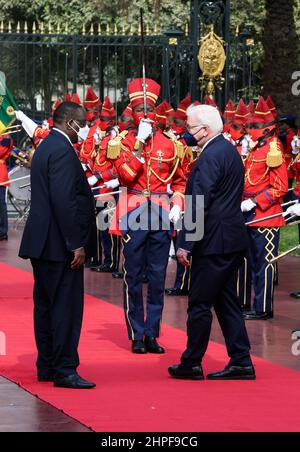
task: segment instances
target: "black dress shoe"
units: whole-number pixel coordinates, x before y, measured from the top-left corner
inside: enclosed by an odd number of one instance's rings
[[[178,288],[172,287],[174,288],[169,288],[165,289],[165,294],[169,296],[184,296],[188,295],[188,291],[186,290],[182,290],[179,288]]]
[[[0,235],[0,241],[7,241],[8,239],[8,235],[6,234],[4,235]]]
[[[123,279],[124,277],[124,273],[122,272],[113,272],[112,275],[113,278],[118,279]]]
[[[133,340],[132,343],[132,352],[136,354],[146,354],[147,352],[147,350],[143,341],[141,340]]]
[[[183,367],[185,366],[179,365],[174,365],[168,368],[169,373],[173,378],[180,379],[200,380],[204,380],[204,378],[203,371],[201,366],[196,366],[189,368]]]
[[[248,313],[244,313],[243,317],[244,317],[245,320],[264,320],[273,319],[273,312],[267,313],[250,312]]]
[[[72,375],[66,377],[60,378],[55,378],[54,381],[54,386],[57,387],[75,389],[91,389],[93,388],[97,385],[93,383],[85,380],[80,377],[80,376],[76,374],[72,374]]]
[[[106,264],[102,264],[102,265],[89,268],[91,269],[91,271],[102,273],[111,273],[115,272],[115,269],[110,267],[110,266]]]
[[[218,372],[212,373],[207,375],[207,379],[212,380],[254,380],[256,379],[254,367],[252,366],[246,367],[232,366],[228,366],[223,370]]]
[[[300,299],[300,291],[297,291],[290,293],[290,296],[293,298]]]
[[[152,337],[145,336],[145,341],[144,341],[146,348],[149,353],[161,354],[165,353],[165,352],[164,348],[160,346],[157,342],[156,338]]]
[[[38,374],[38,381],[41,382],[53,382],[54,380],[54,375],[52,374]]]

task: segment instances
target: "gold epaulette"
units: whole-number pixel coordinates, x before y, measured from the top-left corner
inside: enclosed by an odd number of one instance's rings
[[[121,151],[121,143],[123,138],[125,138],[128,133],[128,131],[123,131],[116,137],[110,140],[109,140],[108,144],[107,153],[107,158],[113,160],[117,159],[120,155]]]
[[[184,144],[177,140],[174,140],[174,144],[176,152],[176,155],[181,161],[184,157],[185,153],[185,149]]]
[[[185,149],[183,144],[179,141],[171,134],[167,132],[162,133],[168,138],[172,140],[174,144],[175,150],[175,158],[178,157],[181,161],[184,157],[185,153]]]
[[[189,146],[187,147],[186,148],[186,156],[188,157],[191,162],[192,160],[193,162],[194,158],[193,148]]]
[[[273,168],[275,168],[279,166],[283,163],[283,156],[278,144],[276,137],[270,144],[270,149],[267,155],[266,163],[268,167]]]

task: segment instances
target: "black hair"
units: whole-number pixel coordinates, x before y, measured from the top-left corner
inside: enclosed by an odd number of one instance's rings
[[[69,102],[65,101],[67,102],[63,102],[58,106],[53,115],[53,119],[54,123],[59,124],[63,123],[62,122],[71,120],[74,116],[74,113],[78,110],[83,108],[80,105],[73,102]]]

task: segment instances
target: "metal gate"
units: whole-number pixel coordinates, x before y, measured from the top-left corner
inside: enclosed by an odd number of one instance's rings
[[[70,35],[67,29],[55,29],[50,25],[31,23],[0,24],[0,70],[6,74],[7,83],[20,107],[37,119],[42,119],[50,114],[52,102],[59,97],[64,97],[66,92],[77,92],[83,100],[87,86],[92,85],[101,99],[109,95],[119,114],[128,102],[127,85],[130,79],[141,76],[141,63],[139,30],[132,30],[129,35],[116,27],[93,25],[87,31],[84,26],[81,34]],[[161,99],[165,98],[175,106],[189,92],[193,99],[202,100],[204,93],[200,91],[198,79],[200,75],[197,57],[200,37],[204,34],[206,25],[214,24],[216,32],[225,39],[227,57],[225,71],[225,83],[223,89],[217,96],[218,103],[222,108],[229,96],[238,97],[242,91],[241,85],[248,83],[249,68],[247,64],[245,40],[237,44],[237,38],[230,35],[229,21],[230,17],[230,0],[211,1],[191,0],[190,23],[185,25],[182,30],[170,29],[160,33],[148,24],[146,28],[145,47],[147,76],[154,79],[162,85]]]

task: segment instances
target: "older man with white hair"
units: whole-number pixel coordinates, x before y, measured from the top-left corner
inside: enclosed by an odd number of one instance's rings
[[[208,375],[207,378],[213,380],[252,380],[256,377],[250,354],[250,345],[241,310],[236,294],[237,272],[248,246],[246,230],[240,207],[244,183],[244,168],[240,157],[234,146],[222,136],[222,119],[217,109],[210,105],[193,106],[188,109],[187,132],[185,138],[188,145],[201,147],[202,153],[189,178],[186,190],[186,218],[192,218],[194,223],[198,226],[200,215],[204,215],[204,231],[201,238],[185,221],[181,232],[180,247],[177,253],[178,260],[187,267],[192,259],[190,295],[189,296],[187,330],[188,340],[186,349],[181,358],[181,364],[169,367],[170,374],[173,378],[203,380],[204,376],[201,364],[209,342],[212,320],[212,308],[214,308],[224,336],[230,361],[225,369]]]

